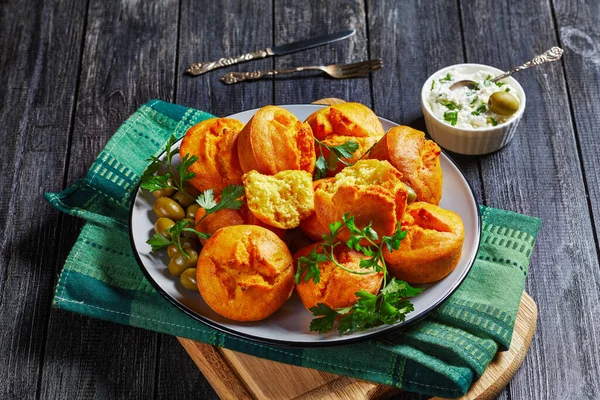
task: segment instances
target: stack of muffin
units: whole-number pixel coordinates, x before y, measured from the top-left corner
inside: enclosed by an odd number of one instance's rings
[[[257,321],[268,317],[284,304],[295,288],[306,309],[322,303],[333,309],[352,306],[357,300],[355,293],[361,289],[375,294],[380,290],[383,277],[381,272],[359,275],[345,271],[330,261],[319,263],[320,279],[318,283],[302,280],[296,285],[294,279],[298,258],[310,254],[334,221],[340,221],[345,213],[352,215],[359,229],[370,223],[380,237],[393,234],[399,228],[408,232],[397,251],[384,253],[388,271],[394,276],[413,284],[428,283],[442,279],[452,271],[460,259],[464,235],[463,222],[457,214],[439,207],[442,191],[442,172],[439,159],[440,149],[434,142],[425,139],[424,133],[405,126],[394,127],[386,133],[376,115],[366,106],[356,103],[343,103],[317,110],[303,123],[290,112],[278,106],[267,106],[260,109],[246,125],[236,120],[225,118],[208,119],[191,128],[182,141],[179,153],[199,157],[190,169],[197,174],[189,183],[200,191],[211,189],[218,195],[229,184],[243,184],[245,189],[244,204],[239,210],[225,209],[207,216],[196,229],[213,235],[203,245],[196,268],[198,289],[206,302],[217,313],[235,321]],[[343,144],[351,140],[359,145],[351,158],[342,160],[325,178],[313,181],[317,151],[328,160],[327,147]],[[360,261],[367,256],[345,246],[336,246],[335,260],[349,270],[360,270]],[[340,230],[339,240],[347,240],[350,234],[347,230]],[[309,244],[292,255],[291,251],[298,243]],[[315,151],[315,138],[326,146]],[[204,215],[203,209],[197,211],[196,222]]]

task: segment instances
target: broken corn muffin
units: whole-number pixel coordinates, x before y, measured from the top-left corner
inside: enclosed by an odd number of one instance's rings
[[[295,170],[287,170],[279,172],[273,176],[265,175],[253,170],[245,174],[242,178],[245,190],[248,207],[254,216],[264,223],[278,228],[289,229],[297,227],[301,220],[309,216],[314,210],[314,197],[312,177],[308,172]]]
[[[407,204],[408,191],[405,184],[401,182],[402,175],[388,161],[370,160],[361,160],[355,164],[342,170],[332,180],[325,182],[315,190],[315,212],[322,227],[328,227],[331,222],[342,221],[343,214],[348,213],[355,218],[355,225],[361,229],[370,223],[379,236],[390,235],[395,231],[397,223],[402,217]],[[348,230],[342,230],[338,236],[343,240],[348,240],[350,236]]]

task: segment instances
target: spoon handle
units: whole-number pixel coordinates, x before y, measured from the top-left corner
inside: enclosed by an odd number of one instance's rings
[[[517,72],[527,69],[531,67],[558,60],[562,57],[563,51],[560,47],[555,46],[548,50],[542,54],[535,57],[531,60],[523,64],[508,71],[503,74],[491,79],[491,82],[495,82],[507,77]]]

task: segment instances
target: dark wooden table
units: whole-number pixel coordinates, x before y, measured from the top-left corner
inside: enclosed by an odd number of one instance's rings
[[[513,143],[498,153],[480,157],[457,157],[481,203],[540,217],[543,223],[526,288],[539,305],[538,329],[525,363],[500,397],[508,399],[600,399],[600,279],[598,230],[600,226],[600,144],[597,131],[600,120],[600,4],[596,1],[387,1],[193,1],[74,0],[36,1],[3,0],[0,5],[0,119],[2,136],[0,225],[2,229],[0,276],[0,398],[212,398],[216,395],[173,337],[91,319],[50,308],[57,275],[82,226],[81,221],[60,214],[42,201],[43,192],[61,190],[83,174],[119,125],[142,104],[155,97],[223,115],[269,104],[307,103],[327,96],[365,103],[382,116],[401,123],[422,127],[419,92],[426,78],[441,67],[462,62],[478,62],[507,69],[558,43],[565,49],[563,61],[517,75],[527,94],[527,109]],[[335,82],[318,74],[305,78],[275,79],[226,87],[217,79],[226,71],[355,61],[383,57],[385,68],[369,77]],[[194,78],[182,75],[189,62],[214,59],[351,27],[358,29],[353,39],[291,55],[247,63]]]

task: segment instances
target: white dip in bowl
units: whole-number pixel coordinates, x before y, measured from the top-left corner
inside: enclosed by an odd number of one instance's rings
[[[503,73],[500,69],[480,64],[457,64],[442,69],[431,75],[423,86],[421,94],[422,107],[429,135],[442,147],[461,154],[486,154],[497,150],[508,144],[513,137],[524,110],[526,101],[525,94],[520,84],[511,76],[494,83],[489,80]],[[487,109],[489,97],[496,92],[507,92],[518,100],[518,109],[514,114],[507,116],[498,114]],[[476,81],[476,85],[449,90],[451,85],[462,80]]]

